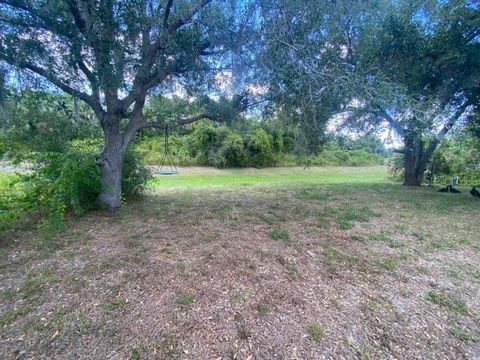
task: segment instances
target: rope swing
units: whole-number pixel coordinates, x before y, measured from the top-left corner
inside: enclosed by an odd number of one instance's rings
[[[161,161],[156,170],[156,174],[161,175],[172,175],[179,174],[177,167],[174,162],[171,154],[169,148],[169,144],[168,140],[169,136],[168,129],[168,125],[165,125],[164,137],[165,141],[164,150],[164,154]]]

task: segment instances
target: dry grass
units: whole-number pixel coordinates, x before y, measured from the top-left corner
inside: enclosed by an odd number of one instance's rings
[[[479,358],[480,248],[479,230],[480,202],[466,194],[440,194],[428,188],[410,189],[392,184],[340,184],[334,185],[293,184],[289,185],[230,186],[219,188],[157,190],[141,201],[129,205],[118,213],[96,212],[68,224],[68,228],[51,238],[28,232],[14,234],[9,246],[1,249],[0,270],[0,358],[121,359],[272,359],[366,358],[435,359]]]

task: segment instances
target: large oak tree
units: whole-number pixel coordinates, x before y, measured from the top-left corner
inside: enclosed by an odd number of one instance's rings
[[[356,55],[356,71],[362,77],[368,91],[358,91],[356,97],[361,105],[351,111],[351,119],[358,123],[377,126],[386,121],[403,142],[404,146],[395,150],[404,154],[404,185],[415,186],[421,185],[425,169],[435,149],[447,135],[452,127],[473,122],[479,110],[480,92],[480,6],[469,0],[429,1],[404,0],[399,2],[384,2],[377,10],[377,16],[373,17],[365,24]]]
[[[246,2],[202,0],[0,0],[0,61],[21,70],[36,74],[65,92],[87,103],[93,110],[103,129],[105,141],[104,148],[98,159],[103,185],[99,200],[110,208],[120,207],[121,201],[121,178],[123,158],[128,145],[138,130],[149,127],[164,127],[166,122],[147,119],[144,114],[144,107],[149,93],[172,82],[195,84],[197,90],[211,91],[212,80],[202,76],[213,68],[225,70],[231,62],[226,54],[232,49],[240,53],[247,28],[248,18],[243,18],[246,22],[240,25],[238,11],[247,9]],[[170,126],[186,124],[204,118],[214,118],[222,115],[207,107],[205,111],[188,118],[176,118]]]

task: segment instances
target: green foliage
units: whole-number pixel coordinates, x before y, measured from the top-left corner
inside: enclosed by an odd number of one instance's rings
[[[69,96],[40,91],[25,91],[11,96],[5,105],[7,116],[5,116],[4,131],[0,133],[0,154],[10,158],[23,155],[30,152],[58,152],[67,150],[70,140],[79,139],[99,135],[99,125],[92,121],[93,113],[86,108],[84,104],[80,104]]]
[[[229,133],[223,140],[219,148],[213,149],[209,152],[208,160],[209,164],[220,168],[233,167],[239,167],[244,165],[245,161],[244,145],[243,140],[239,135],[233,133]]]
[[[248,165],[256,167],[261,167],[272,166],[274,161],[273,144],[273,137],[264,130],[262,129],[257,129],[249,132],[246,137],[245,141]]]
[[[122,174],[122,195],[124,198],[128,198],[137,196],[141,195],[145,188],[149,179],[153,176],[147,167],[141,165],[142,161],[141,156],[133,151],[130,150],[125,153]]]
[[[0,194],[0,230],[5,230],[22,214],[29,211],[44,211],[47,215],[47,222],[51,225],[57,224],[63,220],[67,212],[72,212],[76,215],[83,215],[86,211],[100,207],[97,199],[102,186],[102,182],[96,162],[96,158],[102,142],[91,140],[73,141],[65,152],[49,152],[29,154],[28,159],[36,165],[32,174],[0,177]],[[137,154],[132,151],[126,151],[122,177],[122,195],[126,198],[138,195],[142,192],[151,175],[147,168],[140,165],[140,161]]]
[[[17,175],[0,175],[0,231],[6,230],[13,221],[18,218],[27,206],[28,204],[25,199],[26,185],[25,183],[21,181],[21,177]]]
[[[259,127],[257,123],[246,123],[242,129],[236,131],[226,126],[215,127],[211,122],[205,121],[196,124],[190,134],[181,135],[175,134],[169,136],[169,150],[176,164],[186,166],[196,165],[203,166],[214,166],[220,168],[225,168],[249,166],[259,167],[278,166],[304,166],[307,162],[312,166],[360,166],[379,165],[383,164],[385,151],[383,146],[377,138],[368,137],[364,139],[339,141],[335,136],[331,139],[316,156],[302,157],[293,154],[293,134],[289,127],[282,127],[279,122],[275,122],[276,126],[272,126],[272,122],[267,122],[265,127]],[[164,152],[164,138],[159,136],[150,136],[136,142],[135,149],[142,157],[145,164],[157,165],[161,162]],[[241,136],[244,130],[246,135]]]
[[[41,154],[41,158],[37,159],[39,165],[37,170],[31,175],[26,177],[24,180],[30,184],[30,190],[27,196],[28,203],[32,206],[38,206],[47,209],[50,214],[57,220],[63,219],[65,213],[68,209],[72,209],[76,215],[82,215],[85,211],[96,207],[96,200],[101,188],[101,181],[99,173],[95,163],[95,155],[71,149],[63,153],[49,153]]]

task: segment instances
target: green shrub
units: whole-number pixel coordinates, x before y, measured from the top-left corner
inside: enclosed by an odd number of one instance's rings
[[[41,158],[37,158],[38,163],[38,167],[33,174],[25,177],[25,181],[29,183],[30,189],[27,195],[27,200],[31,207],[39,206],[45,208],[52,215],[61,220],[68,209],[72,209],[76,214],[81,214],[90,209],[95,208],[98,195],[101,189],[101,181],[99,172],[95,163],[95,154],[71,150],[62,153],[52,153],[40,154]]]
[[[122,196],[125,198],[129,198],[134,196],[138,196],[144,191],[148,181],[152,177],[151,173],[148,168],[142,165],[141,158],[139,154],[131,150],[127,150],[124,159],[122,174]]]
[[[9,228],[10,224],[16,219],[17,219],[27,206],[25,202],[25,185],[22,181],[22,178],[18,175],[9,174],[5,175],[0,175],[0,231],[3,231]]]
[[[273,141],[272,136],[262,129],[256,129],[248,133],[245,141],[246,147],[247,162],[249,166],[259,167],[263,167],[272,166],[274,163],[274,156],[272,143]]]
[[[96,160],[101,142],[90,140],[86,141],[76,141],[71,143],[68,150],[62,153],[55,152],[30,155],[30,160],[34,162],[35,168],[31,174],[6,178],[4,176],[0,188],[0,230],[6,230],[21,214],[31,210],[41,210],[47,213],[47,221],[55,223],[62,220],[67,212],[71,211],[77,215],[81,215],[87,211],[99,207],[98,196],[101,190],[102,183]],[[128,150],[125,156],[122,177],[122,194],[125,199],[140,194],[144,188],[150,176],[149,170],[141,165],[138,156],[132,151]]]
[[[240,136],[234,133],[228,133],[226,137],[225,137],[220,144],[220,147],[211,149],[208,155],[208,164],[217,167],[221,168],[232,167],[240,167],[244,165],[245,161],[244,145],[243,140]]]

